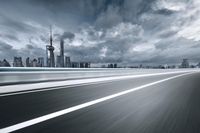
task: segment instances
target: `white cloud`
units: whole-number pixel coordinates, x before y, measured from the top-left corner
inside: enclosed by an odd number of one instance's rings
[[[144,31],[143,30],[141,26],[132,24],[130,23],[122,23],[124,22],[120,23],[117,25],[107,30],[106,35],[107,38],[110,39],[108,38],[124,39],[130,39],[134,38],[133,39],[137,37],[137,38],[142,36]]]
[[[107,51],[108,51],[107,47],[103,47],[100,51],[100,58],[102,58],[106,57]]]
[[[136,46],[133,48],[133,51],[138,52],[146,52],[150,51],[155,50],[155,47],[152,43],[151,45],[145,44],[141,44]]]
[[[165,9],[173,11],[181,11],[185,10],[186,6],[186,2],[185,4],[184,0],[180,1],[181,0],[157,0],[157,1],[154,7],[153,6],[154,10],[158,10]]]
[[[186,10],[180,14],[179,15],[178,19],[177,20],[178,23],[182,24],[181,26],[180,24],[180,28],[178,33],[178,37],[183,37],[189,39],[191,39],[195,41],[200,41],[200,7],[199,9],[200,5],[200,2],[198,0],[194,0],[188,5]]]

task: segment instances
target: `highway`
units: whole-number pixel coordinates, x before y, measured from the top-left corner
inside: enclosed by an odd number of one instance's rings
[[[12,132],[27,133],[200,133],[200,72],[183,72],[183,73],[179,73],[130,78],[125,79],[101,82],[76,86],[64,86],[59,89],[51,89],[44,91],[35,91],[26,93],[6,95],[0,95],[0,133]]]

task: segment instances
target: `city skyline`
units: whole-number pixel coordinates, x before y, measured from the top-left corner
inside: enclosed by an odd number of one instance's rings
[[[27,133],[148,133],[200,133],[200,88],[200,0],[0,0],[0,102],[1,109],[0,114],[1,121],[0,124],[0,133],[22,132]]]
[[[197,0],[192,0],[188,1],[184,0],[153,0],[146,2],[142,0],[129,1],[127,0],[104,0],[96,2],[89,0],[84,1],[80,0],[73,1],[71,0],[66,1],[62,0],[55,1],[35,0],[22,0],[16,1],[6,0],[8,1],[2,0],[0,3],[0,25],[1,29],[0,34],[0,60],[6,59],[10,62],[12,62],[14,56],[22,57],[24,59],[27,57],[35,58],[40,57],[45,57],[46,51],[45,47],[49,44],[49,25],[52,25],[53,29],[53,42],[55,49],[55,59],[58,54],[59,56],[60,39],[62,38],[65,42],[65,56],[69,56],[79,62],[83,60],[98,64],[115,63],[125,65],[135,65],[144,64],[148,65],[171,64],[180,64],[183,58],[189,59],[193,63],[198,63],[200,60],[200,42],[198,22],[200,21],[198,12],[200,4]]]

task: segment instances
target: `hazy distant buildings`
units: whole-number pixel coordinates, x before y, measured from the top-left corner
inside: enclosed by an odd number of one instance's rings
[[[80,66],[79,64],[80,68],[90,68],[90,63],[88,62],[80,62]]]
[[[0,67],[10,67],[10,66],[9,62],[5,59],[2,61],[0,61]]]
[[[64,67],[64,41],[65,40],[61,39],[60,44],[60,67]]]
[[[196,67],[200,68],[200,61],[196,66]]]
[[[104,63],[102,66],[101,64],[101,68],[106,68],[106,65]]]
[[[39,57],[38,60],[38,67],[44,67],[44,58],[43,57]]]
[[[80,64],[77,62],[71,62],[71,67],[74,68],[80,68]]]
[[[62,56],[58,55],[56,57],[56,67],[61,67],[61,57]]]
[[[28,56],[26,59],[26,67],[31,67],[30,62],[30,58]]]
[[[38,67],[37,59],[33,59],[31,62],[31,67]]]
[[[53,41],[52,34],[52,30],[50,26],[50,39],[49,37],[50,44],[48,45],[46,45],[46,64],[45,66],[45,61],[43,57],[39,57],[38,59],[34,58],[35,59],[31,60],[30,57],[27,57],[25,61],[25,66],[28,67],[45,67],[43,66],[50,67],[64,67],[71,68],[69,67],[76,68],[88,68],[92,67],[89,65],[92,63],[85,61],[87,62],[71,62],[70,57],[68,56],[64,56],[64,41],[62,38],[60,41],[60,51],[59,55],[56,56],[56,63],[55,61],[54,52]],[[13,67],[24,67],[22,59],[22,57],[14,57],[13,63]],[[2,61],[0,61],[0,66],[10,66],[10,65],[5,59]],[[116,63],[114,66],[112,63],[113,67],[117,67]]]
[[[117,64],[114,64],[114,68],[117,68]]]
[[[108,68],[113,68],[113,64],[108,64]]]
[[[117,68],[117,64],[116,63],[114,64],[110,63],[112,64],[108,64],[108,68]]]
[[[71,63],[70,58],[69,56],[65,56],[65,67],[69,67],[67,68],[71,67]]]
[[[85,68],[90,68],[91,66],[90,67],[90,62],[85,62]]]
[[[190,66],[189,67],[189,63],[188,59],[183,59],[181,66],[181,68],[189,68]]]
[[[46,67],[50,67],[50,58],[47,58],[46,61]]]
[[[22,57],[14,57],[13,66],[14,67],[24,67],[22,61]]]
[[[26,59],[26,67],[44,67],[44,58],[43,57],[39,57],[37,61],[37,59],[30,60],[30,59],[28,56]]]

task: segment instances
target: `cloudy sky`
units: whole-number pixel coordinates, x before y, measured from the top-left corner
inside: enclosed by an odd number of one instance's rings
[[[53,29],[54,41],[53,43],[56,49],[55,54],[58,54],[59,48],[59,41],[61,37],[65,39],[65,54],[75,61],[90,61],[93,63],[116,63],[129,65],[136,64],[176,64],[181,62],[182,58],[187,58],[194,62],[200,62],[200,0],[0,0],[0,60],[5,58],[12,62],[14,56],[31,57],[33,58],[41,56],[45,56],[45,47],[49,42],[49,25],[52,25]]]

